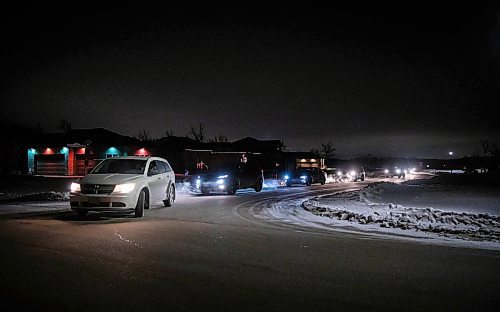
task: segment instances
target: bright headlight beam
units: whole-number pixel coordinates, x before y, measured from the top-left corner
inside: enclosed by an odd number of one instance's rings
[[[70,187],[70,191],[74,193],[77,192],[81,192],[80,184],[78,183],[72,182]]]
[[[113,192],[118,193],[129,193],[134,190],[135,186],[135,183],[125,183],[127,184],[122,184],[116,185]]]

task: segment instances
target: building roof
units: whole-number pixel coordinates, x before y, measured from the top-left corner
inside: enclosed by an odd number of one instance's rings
[[[84,145],[105,145],[128,146],[135,146],[144,145],[141,141],[135,138],[119,134],[103,128],[95,128],[91,129],[79,129],[71,130],[65,133],[54,133],[41,135],[35,143],[44,144],[58,144],[63,145],[76,143]]]

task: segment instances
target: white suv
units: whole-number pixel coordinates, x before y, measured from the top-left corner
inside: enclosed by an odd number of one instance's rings
[[[162,158],[154,157],[125,156],[105,159],[94,168],[91,172],[76,183],[71,183],[70,199],[71,209],[83,216],[90,211],[124,211],[134,212],[136,217],[143,217],[144,209],[148,209],[152,205],[162,201],[166,207],[173,206],[175,199],[175,175],[168,161]]]

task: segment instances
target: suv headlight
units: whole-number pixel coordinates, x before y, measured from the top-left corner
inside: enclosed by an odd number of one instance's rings
[[[81,192],[80,184],[78,183],[72,182],[70,187],[70,191],[73,193],[77,193]]]
[[[116,185],[113,192],[118,193],[129,193],[134,190],[135,186],[135,183],[128,183],[126,184],[122,184]]]

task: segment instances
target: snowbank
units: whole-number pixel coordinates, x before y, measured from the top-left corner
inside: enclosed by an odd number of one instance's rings
[[[316,216],[326,217],[340,221],[341,225],[354,225],[361,228],[375,225],[389,232],[394,229],[403,230],[407,232],[425,232],[447,237],[469,240],[500,242],[500,219],[498,211],[500,207],[500,193],[497,186],[492,188],[419,183],[413,181],[407,184],[403,183],[399,184],[387,182],[374,183],[359,191],[345,192],[327,196],[311,198],[302,203],[302,207]]]

